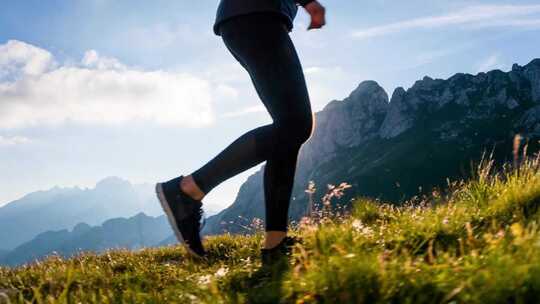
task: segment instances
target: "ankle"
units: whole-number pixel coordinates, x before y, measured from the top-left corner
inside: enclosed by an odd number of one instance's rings
[[[286,232],[278,231],[267,231],[266,233],[264,245],[264,249],[270,249],[274,248],[280,244],[285,238],[288,234]]]
[[[180,183],[180,188],[181,190],[192,198],[196,200],[201,200],[203,199],[205,195],[196,184],[194,180],[191,175],[190,175],[183,178]]]

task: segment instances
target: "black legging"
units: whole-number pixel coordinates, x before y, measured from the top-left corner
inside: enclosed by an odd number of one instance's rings
[[[301,146],[312,134],[314,123],[308,92],[306,86],[302,67],[285,25],[280,17],[271,13],[258,13],[236,17],[221,24],[221,35],[226,46],[232,54],[248,72],[259,96],[272,118],[273,123],[256,128],[242,135],[201,168],[192,173],[195,182],[205,194],[225,180],[262,162],[267,160],[264,172],[264,188],[266,219],[266,231],[287,231],[288,211],[296,168],[298,152]]]

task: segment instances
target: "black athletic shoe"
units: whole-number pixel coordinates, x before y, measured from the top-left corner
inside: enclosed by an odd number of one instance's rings
[[[286,236],[278,245],[270,249],[261,249],[261,259],[263,267],[272,267],[277,264],[288,263],[288,260],[292,252],[292,247],[296,244],[302,241],[298,238],[294,237]]]
[[[248,285],[248,288],[258,288],[273,280],[278,281],[289,268],[289,258],[292,252],[292,247],[297,243],[301,243],[300,239],[293,237],[285,237],[278,245],[270,249],[261,249],[261,258],[262,264],[260,268],[251,275]]]
[[[206,253],[202,244],[200,233],[201,225],[200,221],[202,216],[202,202],[192,198],[181,190],[179,185],[184,176],[182,176],[163,183],[156,183],[156,193],[158,198],[172,228],[179,242],[183,243],[188,252],[197,257],[204,257]]]

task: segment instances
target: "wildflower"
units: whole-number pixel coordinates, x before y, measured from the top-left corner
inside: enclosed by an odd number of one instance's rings
[[[360,220],[356,219],[352,222],[352,227],[358,232],[368,237],[371,237],[374,233],[374,231],[369,227],[364,225]]]
[[[352,226],[355,230],[359,231],[364,227],[361,221],[357,219],[356,219],[352,222]]]
[[[515,223],[511,225],[510,230],[511,228],[511,232],[515,237],[519,237],[522,236],[523,232],[523,228],[519,223]]]
[[[228,268],[222,267],[218,269],[215,274],[216,277],[221,277],[225,276],[228,272]]]
[[[448,218],[445,217],[442,222],[443,225],[448,225],[449,221]]]
[[[364,227],[362,230],[362,234],[363,234],[367,236],[372,236],[373,234],[373,230],[369,227]]]
[[[211,279],[212,276],[210,275],[202,275],[204,276],[200,276],[198,280],[198,283],[201,284],[205,285],[210,283]]]
[[[301,218],[299,222],[299,226],[302,227],[310,225],[312,221],[310,221],[312,220],[308,217],[305,216]]]

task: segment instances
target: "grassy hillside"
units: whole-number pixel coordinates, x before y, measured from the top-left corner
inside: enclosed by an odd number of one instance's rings
[[[46,303],[346,303],[540,303],[540,168],[538,159],[526,160],[518,169],[507,169],[494,173],[489,162],[483,163],[473,181],[449,183],[445,193],[434,193],[429,197],[418,197],[401,207],[358,199],[349,215],[327,215],[317,224],[304,223],[293,230],[303,238],[303,244],[296,246],[288,268],[274,271],[272,278],[260,277],[258,256],[262,233],[251,236],[234,236],[226,235],[209,238],[206,244],[210,252],[209,262],[198,262],[187,259],[182,247],[166,247],[132,252],[117,250],[100,255],[83,254],[67,261],[53,256],[45,261],[14,269],[0,268],[0,301]]]

